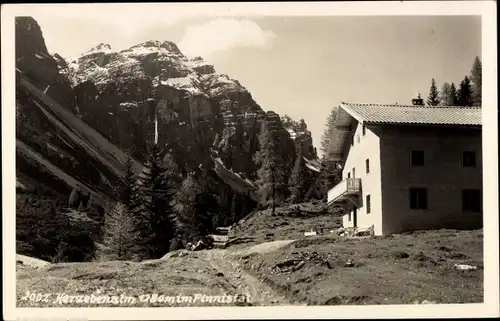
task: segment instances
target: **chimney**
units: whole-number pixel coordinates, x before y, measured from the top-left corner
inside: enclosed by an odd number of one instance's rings
[[[416,106],[424,106],[424,102],[423,98],[422,98],[420,93],[419,92],[417,98],[413,98],[412,100],[412,104]]]

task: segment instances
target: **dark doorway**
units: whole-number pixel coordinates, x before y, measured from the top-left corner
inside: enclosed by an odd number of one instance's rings
[[[357,208],[354,208],[353,211],[353,227],[355,227],[356,229],[357,225]]]

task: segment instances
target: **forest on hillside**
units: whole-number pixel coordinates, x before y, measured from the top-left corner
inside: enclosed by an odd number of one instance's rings
[[[216,227],[232,225],[252,211],[268,208],[272,209],[287,204],[296,204],[314,199],[325,200],[326,192],[338,182],[340,175],[338,168],[324,159],[319,173],[307,168],[303,150],[299,144],[295,155],[287,153],[283,143],[290,134],[282,129],[281,120],[275,113],[268,113],[255,142],[258,150],[251,162],[257,168],[255,180],[259,202],[252,201],[249,197],[229,188],[218,190],[214,185],[214,172],[202,165],[196,170],[180,169],[169,150],[151,142],[148,143],[141,172],[137,175],[134,171],[132,157],[127,157],[125,173],[115,186],[112,197],[104,204],[97,202],[93,196],[75,187],[66,201],[46,191],[37,190],[18,194],[17,229],[18,253],[35,256],[52,262],[87,261],[99,258],[126,260],[138,260],[158,258],[173,250],[184,248],[187,243],[202,239],[214,232]],[[236,169],[239,164],[232,163],[233,156],[245,152],[244,146],[249,143],[243,135],[241,126],[236,126],[234,132],[221,140],[216,149],[212,144],[204,147],[222,158],[230,170]]]

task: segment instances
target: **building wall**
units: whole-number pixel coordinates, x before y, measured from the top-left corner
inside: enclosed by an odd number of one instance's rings
[[[482,190],[482,146],[481,129],[471,129],[407,126],[386,126],[379,129],[381,155],[383,234],[398,233],[410,230],[446,228],[480,228],[482,224],[482,213],[462,213],[462,189],[477,189]],[[423,187],[427,189],[427,210],[410,210],[410,187]],[[423,167],[410,167],[410,153],[411,149],[424,150],[425,162]],[[462,167],[462,153],[466,150],[476,151],[476,168]]]
[[[364,136],[362,132],[362,125],[356,124],[353,129],[354,144],[348,149],[342,175],[343,179],[347,178],[349,172],[352,177],[361,178],[361,192],[356,201],[358,203],[357,214],[357,227],[366,227],[375,226],[375,234],[379,236],[382,232],[381,226],[382,218],[381,176],[380,157],[380,144],[378,135],[367,126]],[[348,214],[343,216],[343,227],[352,227],[354,222],[354,212],[351,208],[351,221],[348,220]],[[370,195],[371,200],[370,213],[367,215],[366,199],[366,195]],[[369,159],[369,173],[366,173],[366,159]],[[353,176],[353,169],[355,169],[355,176]]]

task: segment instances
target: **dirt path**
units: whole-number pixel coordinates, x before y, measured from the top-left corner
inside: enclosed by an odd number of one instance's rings
[[[245,249],[242,249],[234,253],[237,255],[243,256],[248,255],[254,253],[262,254],[271,252],[276,250],[293,242],[295,240],[280,240],[276,241],[266,242],[259,244],[255,245]]]
[[[250,296],[252,305],[262,306],[275,305],[285,305],[290,304],[289,300],[282,295],[276,292],[273,288],[262,282],[252,275],[245,271],[237,260],[240,256],[252,253],[262,253],[266,251],[273,251],[293,241],[280,241],[278,242],[268,242],[246,249],[234,252],[223,249],[215,249],[198,252],[202,258],[208,262],[213,267],[223,273],[227,281],[235,287],[240,294],[249,294]]]

